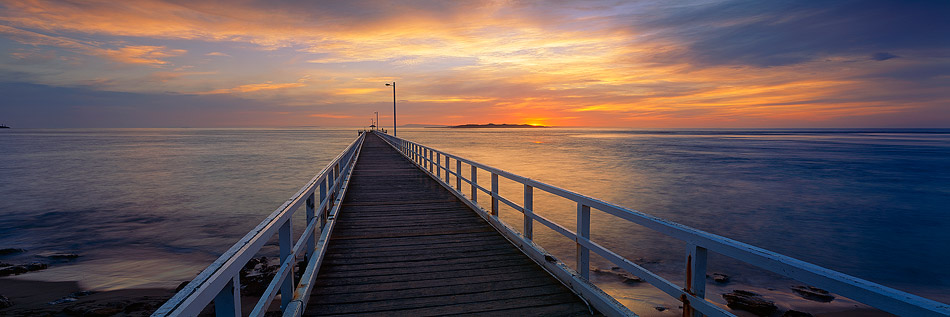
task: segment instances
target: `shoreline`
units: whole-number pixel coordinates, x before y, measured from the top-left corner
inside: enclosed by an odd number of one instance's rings
[[[134,288],[97,292],[84,291],[76,281],[55,282],[39,281],[4,277],[0,279],[0,295],[6,296],[15,305],[5,308],[0,308],[0,315],[9,316],[62,315],[129,316],[148,316],[175,294],[176,290],[160,288]],[[888,313],[868,307],[839,308],[814,312],[812,316],[842,317],[865,316],[895,316]],[[660,312],[652,308],[649,300],[626,303],[642,316],[679,314],[680,310],[675,308]],[[242,296],[245,309],[251,308],[256,302],[256,298]],[[740,310],[726,309],[740,316],[754,316],[753,314]]]
[[[5,277],[0,279],[0,294],[8,298],[14,304],[9,307],[0,309],[0,315],[11,316],[58,315],[62,314],[79,315],[112,316],[116,315],[129,316],[148,316],[169,298],[175,294],[174,290],[158,288],[136,288],[96,292],[82,290],[77,281],[55,282],[38,281]]]

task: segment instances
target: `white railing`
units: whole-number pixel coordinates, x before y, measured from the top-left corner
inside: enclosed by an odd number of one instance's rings
[[[669,295],[682,301],[685,313],[695,316],[736,316],[705,299],[707,252],[712,251],[738,260],[829,291],[897,315],[908,316],[949,316],[950,309],[948,305],[874,283],[734,240],[702,231],[517,175],[393,136],[381,135],[396,149],[474,209],[527,254],[584,297],[603,313],[610,315],[629,313],[625,309],[589,281],[589,253],[592,251],[619,267],[651,284]],[[598,210],[686,242],[686,265],[685,288],[669,281],[595,242],[590,239],[590,208]],[[571,268],[549,255],[532,242],[533,228],[535,221],[576,242],[576,268]],[[533,213],[533,194],[536,189],[573,201],[576,205],[577,215],[573,230],[559,224],[554,220]],[[523,185],[524,200],[521,205],[499,195],[498,177],[503,177]],[[522,235],[498,218],[499,201],[523,214]],[[487,188],[479,184],[477,177],[480,169],[491,173],[491,187]],[[487,210],[478,204],[478,191],[489,194],[491,202]],[[468,196],[462,193],[462,181],[470,185],[471,191]],[[462,162],[470,166],[469,178],[463,177]],[[449,183],[450,175],[457,177],[454,185]]]
[[[339,208],[366,133],[362,133],[348,147],[335,158],[305,186],[261,222],[156,311],[151,316],[196,316],[212,302],[217,316],[242,316],[239,272],[276,233],[278,237],[281,265],[251,313],[250,316],[263,316],[279,291],[281,295],[281,308],[286,316],[300,316],[305,307],[327,246],[327,242],[335,223],[335,216]],[[291,219],[296,210],[302,206],[306,206],[306,228],[297,241],[293,242]],[[298,284],[294,285],[293,270],[299,258],[306,259],[307,265]],[[316,228],[320,228],[320,240],[315,242]]]

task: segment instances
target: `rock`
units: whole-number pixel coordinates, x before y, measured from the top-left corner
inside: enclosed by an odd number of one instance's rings
[[[726,300],[728,308],[739,310],[744,310],[752,313],[758,316],[768,316],[777,311],[777,306],[771,301],[765,299],[759,294],[753,292],[741,290],[735,290],[731,293],[722,294],[722,297]]]
[[[72,260],[77,258],[81,256],[78,254],[73,253],[55,252],[46,252],[44,253],[38,254],[38,256],[43,257],[44,257],[55,260]]]
[[[719,273],[712,273],[711,275],[707,275],[707,277],[711,278],[717,283],[724,284],[729,283],[730,279],[730,276],[725,274]]]
[[[154,307],[151,303],[143,302],[136,302],[129,305],[125,307],[124,312],[128,314],[128,313],[139,312],[149,312],[154,310],[159,307]]]
[[[638,258],[633,260],[636,264],[642,265],[657,264],[662,263],[662,260],[650,260],[642,258]]]
[[[18,275],[29,272],[34,271],[40,270],[48,268],[48,265],[43,263],[34,262],[29,264],[8,266],[0,268],[0,276]]]
[[[78,291],[70,294],[69,296],[72,297],[78,297],[90,295],[97,293],[94,291],[90,291],[86,290],[88,291]]]
[[[0,295],[0,309],[8,308],[9,307],[13,306],[13,302],[6,297],[2,295]]]
[[[13,266],[13,264],[6,263],[0,262],[0,268],[5,267]]]
[[[24,265],[28,271],[33,271],[42,270],[48,268],[48,264],[35,262],[28,264]]]
[[[618,267],[613,267],[609,270],[602,269],[594,267],[589,268],[593,273],[601,275],[609,275],[617,277],[621,279],[623,283],[632,284],[636,284],[644,281],[638,277],[623,271]]]
[[[124,312],[124,309],[116,307],[101,307],[88,310],[82,316],[97,317],[107,317],[116,315]]]
[[[785,312],[784,312],[782,316],[783,317],[813,317],[813,315],[808,313],[794,310],[789,310]]]
[[[800,285],[796,286],[792,286],[791,290],[798,294],[802,298],[814,301],[823,302],[831,302],[835,298],[832,294],[831,296],[828,291],[815,287],[809,286]]]
[[[71,297],[66,297],[53,301],[47,303],[50,305],[56,305],[64,303],[73,302],[78,300],[77,298]]]
[[[276,275],[276,271],[279,269],[279,265],[269,265],[268,258],[263,256],[259,258],[250,260],[241,270],[240,279],[242,290],[245,294],[257,296],[263,294],[271,280]]]
[[[27,250],[20,248],[2,248],[4,249],[0,249],[0,256],[8,255],[26,252]]]

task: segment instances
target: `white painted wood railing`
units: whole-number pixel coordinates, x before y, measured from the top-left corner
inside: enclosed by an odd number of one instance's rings
[[[707,252],[712,251],[779,274],[901,316],[950,316],[950,309],[948,305],[884,286],[724,237],[702,231],[640,212],[517,175],[400,138],[381,134],[392,146],[474,209],[527,254],[607,315],[628,314],[626,310],[589,281],[589,255],[591,251],[683,302],[684,314],[696,316],[736,316],[705,299]],[[591,207],[601,211],[677,239],[686,242],[686,266],[685,287],[667,280],[608,249],[590,239],[590,213]],[[555,259],[532,242],[534,221],[539,223],[576,242],[576,268],[571,268]],[[533,194],[536,189],[573,201],[576,205],[577,215],[573,230],[545,217],[533,213]],[[498,182],[500,176],[523,185],[524,202],[520,205],[500,195]],[[523,214],[522,235],[498,218],[499,201]],[[488,189],[478,182],[477,173],[480,169],[491,173],[491,184]],[[479,191],[488,194],[491,201],[487,210],[478,204]],[[462,181],[470,185],[471,191],[468,196],[462,193]],[[462,163],[469,165],[470,171],[462,173]],[[454,185],[449,183],[450,175],[457,177]]]
[[[336,222],[335,218],[345,193],[351,172],[358,156],[365,134],[364,132],[307,184],[248,233],[156,311],[151,316],[196,316],[212,302],[217,316],[242,316],[239,272],[252,257],[277,233],[281,265],[251,313],[250,316],[263,316],[279,292],[281,296],[281,306],[285,316],[300,316],[304,309],[326,250],[328,238]],[[305,206],[307,226],[296,242],[292,241],[292,216],[301,206]],[[294,268],[301,257],[308,262],[299,283],[294,285]],[[316,228],[320,229],[320,241],[315,241]]]

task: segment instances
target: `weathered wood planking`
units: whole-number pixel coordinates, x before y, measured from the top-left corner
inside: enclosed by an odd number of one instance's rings
[[[306,310],[307,315],[361,314],[374,315],[424,316],[453,314],[574,316],[591,314],[589,308],[573,293],[519,251],[464,204],[372,133],[365,140],[327,252]]]

